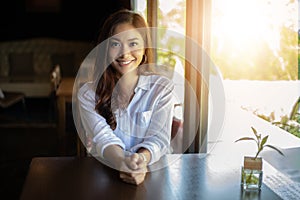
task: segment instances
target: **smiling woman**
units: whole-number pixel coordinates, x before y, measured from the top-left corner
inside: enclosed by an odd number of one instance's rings
[[[74,101],[79,104],[72,107],[79,109],[72,113],[79,113],[80,122],[77,127],[82,125],[84,134],[91,138],[92,144],[90,154],[96,157],[102,162],[115,169],[120,171],[120,178],[125,182],[138,185],[144,181],[149,166],[155,163],[166,154],[171,152],[170,144],[171,138],[172,116],[174,105],[173,100],[173,90],[174,86],[170,79],[160,74],[154,72],[153,68],[150,32],[147,24],[141,16],[133,11],[125,10],[120,10],[109,17],[104,24],[99,36],[99,43],[91,53],[94,57],[95,63],[93,68],[94,79],[85,82],[80,85]],[[93,51],[98,52],[93,55]],[[83,77],[76,77],[79,79]]]
[[[112,65],[120,74],[124,74],[130,71],[135,70],[139,66],[143,59],[144,53],[144,43],[143,39],[140,34],[133,25],[128,24],[124,23],[119,25],[114,32],[114,36],[110,39],[109,44],[109,58]],[[127,34],[122,34],[125,30]]]

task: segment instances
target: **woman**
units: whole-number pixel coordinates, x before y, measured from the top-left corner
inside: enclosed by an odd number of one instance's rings
[[[86,133],[92,133],[93,137],[92,140],[97,153],[108,165],[120,171],[120,176],[123,181],[138,185],[144,181],[147,170],[147,166],[152,164],[159,160],[163,155],[169,152],[170,144],[173,105],[172,100],[173,84],[166,78],[155,73],[151,65],[152,59],[151,43],[149,31],[145,20],[138,14],[128,10],[121,10],[111,15],[106,21],[99,36],[98,44],[101,45],[98,52],[95,67],[95,87],[89,82],[84,84],[78,91],[79,108],[82,124]],[[102,70],[102,74],[98,72]]]

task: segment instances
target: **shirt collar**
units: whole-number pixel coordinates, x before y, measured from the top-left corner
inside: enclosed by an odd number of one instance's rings
[[[139,78],[138,83],[134,91],[137,92],[138,89],[147,90],[151,89],[150,88],[150,84],[151,80],[149,77],[149,76],[140,75]]]

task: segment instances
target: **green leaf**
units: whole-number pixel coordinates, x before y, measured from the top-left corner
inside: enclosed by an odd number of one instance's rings
[[[255,135],[257,134],[257,132],[255,128],[253,127],[251,127],[252,130]]]
[[[271,145],[265,145],[265,147],[267,147],[271,148],[275,150],[279,153],[284,156],[283,152],[281,151],[277,148]]]
[[[265,143],[266,143],[268,139],[268,135],[264,137],[261,142],[260,146],[262,149]]]
[[[253,132],[256,137],[257,139],[258,137],[257,130],[253,127],[251,127],[251,128]]]
[[[252,140],[257,141],[253,138],[249,137],[244,137],[242,138],[241,138],[235,141],[235,142],[248,140]]]
[[[253,132],[256,137],[257,141],[257,143],[260,143],[261,137],[261,133],[260,135],[254,127],[251,127],[251,128]]]

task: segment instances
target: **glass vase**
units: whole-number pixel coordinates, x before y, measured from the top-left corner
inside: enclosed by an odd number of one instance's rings
[[[255,159],[252,157],[245,157],[244,160],[244,166],[242,166],[241,171],[241,184],[243,189],[246,190],[260,190],[262,183],[263,172],[262,169],[262,160],[261,158],[257,158]]]

